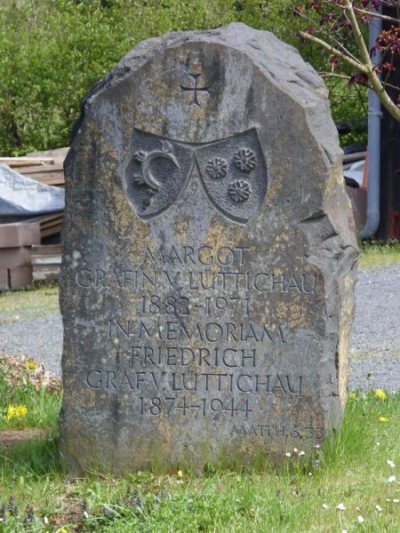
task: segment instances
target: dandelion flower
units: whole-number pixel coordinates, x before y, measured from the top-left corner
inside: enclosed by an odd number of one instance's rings
[[[362,515],[358,515],[357,520],[357,522],[361,524],[364,523],[365,520],[364,519]]]
[[[392,499],[393,503],[400,503],[400,500],[398,499],[393,499],[393,501]]]
[[[380,416],[378,420],[379,420],[379,422],[383,423],[387,423],[389,420],[389,418],[384,416]]]
[[[18,417],[25,417],[27,414],[27,407],[24,405],[19,405],[15,407],[15,416]]]
[[[325,503],[323,503],[322,506],[322,508],[326,510],[329,509],[329,505]]]
[[[376,511],[381,512],[382,511],[382,507],[380,505],[376,505],[375,507]]]
[[[377,398],[384,401],[385,400],[387,399],[387,396],[385,392],[381,389],[376,389],[375,394],[376,398]]]
[[[305,454],[305,452],[304,451],[300,451],[298,455],[300,456],[304,456]]]
[[[395,468],[395,463],[389,459],[386,461],[389,467],[394,468]]]
[[[336,509],[340,511],[344,511],[346,508],[344,504],[343,503],[339,503],[336,507]]]
[[[298,451],[297,447],[296,449],[295,447],[293,450],[294,453],[297,453]]]
[[[15,407],[16,406],[10,405],[7,408],[7,412],[5,416],[5,417],[8,421],[15,417],[16,416]]]
[[[177,475],[178,478],[181,479],[183,478],[183,472],[182,470],[178,470]]]
[[[32,372],[36,370],[39,366],[34,360],[30,359],[29,360],[25,362],[25,367],[28,371],[32,371]]]
[[[290,452],[286,452],[285,455],[287,457],[291,457],[291,453]]]
[[[392,483],[396,482],[396,476],[392,475],[393,476],[389,476],[388,481],[387,479],[388,483]]]

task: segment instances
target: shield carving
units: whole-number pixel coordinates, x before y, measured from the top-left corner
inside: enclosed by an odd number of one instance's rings
[[[185,189],[191,173],[194,162],[191,150],[180,143],[135,129],[133,139],[134,151],[133,156],[126,170],[126,184],[128,197],[138,216],[146,221],[158,216],[175,203]]]
[[[160,215],[177,201],[184,191],[191,177],[194,165],[197,164],[201,181],[207,197],[215,209],[225,217],[238,224],[246,224],[249,219],[258,212],[263,202],[267,188],[267,169],[257,132],[254,127],[245,132],[234,135],[225,139],[203,144],[184,143],[161,137],[138,130],[134,131],[133,145],[134,149],[133,156],[126,170],[126,185],[128,196],[138,216],[144,220],[150,220]]]
[[[251,217],[257,213],[263,202],[267,188],[267,171],[264,157],[256,129],[254,128],[245,132],[208,144],[196,149],[196,160],[199,168],[202,181],[207,195],[213,206],[225,216],[236,223],[245,224]]]

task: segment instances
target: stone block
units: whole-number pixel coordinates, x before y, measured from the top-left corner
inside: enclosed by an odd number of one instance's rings
[[[279,462],[294,446],[308,452],[340,426],[346,395],[346,360],[353,313],[353,288],[358,251],[349,199],[345,192],[342,171],[342,153],[323,81],[295,50],[271,34],[234,23],[219,30],[171,34],[146,41],[127,54],[87,98],[65,165],[67,190],[60,300],[64,326],[63,383],[64,390],[61,423],[61,453],[70,476],[92,469],[117,473],[154,468],[176,471],[178,467],[201,469],[207,464],[250,465],[262,460]]]

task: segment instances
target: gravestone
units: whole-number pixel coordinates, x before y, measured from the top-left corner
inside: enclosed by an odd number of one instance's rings
[[[353,280],[357,249],[350,206],[343,187],[341,152],[322,80],[295,50],[267,32],[257,31],[239,23],[219,30],[173,34],[143,42],[129,53],[86,98],[65,167],[67,184],[61,292],[61,305],[64,325],[62,437],[61,450],[67,468],[73,475],[92,468],[119,473],[145,468],[201,468],[207,464],[249,464],[261,460],[277,460],[293,448],[310,450],[340,424],[345,397],[347,348],[353,313]]]

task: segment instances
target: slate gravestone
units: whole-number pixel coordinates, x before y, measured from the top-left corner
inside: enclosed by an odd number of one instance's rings
[[[347,348],[353,313],[353,278],[357,249],[350,207],[343,186],[341,156],[336,131],[330,116],[326,89],[315,71],[291,48],[270,34],[235,23],[220,30],[171,34],[142,43],[129,53],[86,99],[66,164],[67,196],[61,288],[61,303],[65,332],[63,366],[62,456],[71,474],[92,468],[120,473],[150,467],[170,469],[218,463],[247,464],[260,458],[277,459],[293,448],[309,450],[340,424],[345,396]]]

